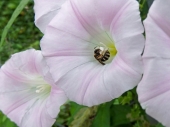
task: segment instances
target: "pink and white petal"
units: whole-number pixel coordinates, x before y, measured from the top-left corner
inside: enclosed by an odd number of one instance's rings
[[[73,9],[75,14],[78,18],[80,23],[86,28],[89,33],[93,36],[96,35],[93,33],[101,33],[101,31],[109,31],[112,33],[114,41],[119,41],[128,37],[129,37],[143,33],[144,31],[141,21],[139,10],[139,3],[135,0],[113,0],[115,1],[107,0],[103,1],[105,0],[100,1],[96,0],[81,0],[83,1],[75,0],[71,0],[71,5]],[[108,41],[107,38],[101,37],[102,38],[98,38],[101,42],[106,41]],[[104,38],[106,40],[100,40]]]
[[[117,54],[129,67],[135,71],[140,74],[143,74],[143,67],[142,58],[141,56],[143,52],[145,39],[144,40],[144,36],[141,34],[134,36],[124,39],[120,41],[115,44],[117,51],[118,51]]]
[[[66,94],[69,99],[76,102],[76,103],[85,105],[90,106],[96,105],[110,100],[112,99],[105,88],[104,83],[103,85],[103,80],[100,75],[102,70],[103,64],[102,66],[99,62],[97,63],[92,61],[92,62],[85,63],[83,64],[78,66],[64,75],[56,84],[64,90]]]
[[[89,42],[85,40],[80,38],[76,35],[72,35],[71,33],[66,33],[68,32],[61,31],[56,28],[52,27],[48,27],[47,32],[44,36],[41,41],[41,46],[43,55],[47,57],[60,56],[81,56],[81,55],[85,56],[89,56],[93,55],[93,51],[95,46],[97,45],[92,42]]]
[[[27,75],[31,74],[32,75],[43,74],[42,72],[47,72],[47,68],[43,71],[42,70],[46,64],[41,53],[41,51],[37,51],[33,49],[29,49],[31,50],[28,50],[21,52],[13,54],[11,58],[5,63],[4,67],[2,67],[2,69],[7,70],[11,73],[15,73],[16,71],[23,72],[24,72],[26,76]]]
[[[21,76],[20,75],[19,73],[18,75],[16,70],[16,75],[12,75],[9,73],[3,70],[2,69],[1,67],[0,72],[0,82],[1,80],[0,87],[0,93],[14,91],[21,90],[25,90],[30,88],[30,87],[27,82],[29,82],[25,77],[21,78],[23,77],[17,77],[17,75]],[[26,83],[23,83],[24,82]]]
[[[25,114],[26,111],[33,105],[37,98],[37,96],[36,92],[30,89],[24,89],[26,90],[21,90],[8,92],[0,93],[0,97],[1,101],[0,106],[1,111],[5,114],[13,121],[18,125],[20,125],[20,123],[22,119]]]
[[[85,20],[84,20],[82,16],[79,12],[79,10],[76,10],[77,8],[73,6],[74,2],[75,1],[67,1],[62,7],[62,8],[56,17],[55,16],[51,22],[50,21],[49,27],[54,27],[54,28],[64,32],[66,32],[72,35],[74,35],[89,42],[96,40],[97,40],[98,44],[100,42],[105,42],[110,41],[104,36],[105,31],[101,30],[101,28],[100,28],[95,25],[96,26],[90,26],[93,24],[87,24]],[[96,23],[97,18],[93,18],[93,20],[90,16],[91,20],[91,23],[94,22]],[[88,12],[88,14],[94,14],[89,12]],[[94,7],[93,10],[91,11],[94,11]],[[48,33],[47,31],[46,33]]]
[[[168,118],[170,117],[170,114],[166,111],[169,111],[170,107],[169,99],[170,99],[169,95],[170,93],[170,76],[169,78],[170,70],[170,61],[169,59],[159,58],[146,58],[142,61],[144,61],[144,69],[145,67],[143,78],[141,82],[139,84],[137,90],[139,101],[144,109],[146,109],[146,113],[147,113],[154,118],[168,127],[170,126],[170,122]]]
[[[167,112],[170,108],[169,97],[170,83],[169,85],[170,78],[169,76],[170,72],[170,59],[169,61],[170,55],[169,56],[170,50],[170,26],[169,28],[170,20],[170,15],[166,12],[169,11],[170,1],[166,0],[163,2],[160,0],[155,0],[151,7],[147,18],[144,23],[146,31],[146,40],[145,49],[143,57],[144,67],[144,75],[142,80],[139,84],[137,90],[139,101],[144,109],[146,109],[146,113],[148,114],[160,122],[164,125],[168,127],[170,126],[170,122],[168,118],[170,117],[170,114]]]
[[[129,90],[134,88],[138,84],[142,77],[142,75],[134,70],[124,61],[122,59],[119,55],[117,55],[112,62],[106,67],[104,72],[103,75],[104,80],[105,84],[105,86],[108,92],[112,98],[113,99],[118,97],[125,92]]]
[[[68,98],[71,100],[83,105],[90,106],[97,105],[111,100],[118,97],[126,91],[136,86],[141,79],[141,74],[138,73],[129,67],[120,57],[116,56],[113,61],[113,62],[109,64],[104,66],[102,65],[97,61],[96,62],[92,61],[81,65],[75,68],[67,73],[61,78],[60,77],[59,81],[55,83],[60,86],[65,92]]]
[[[42,56],[40,51],[37,51],[33,49],[29,50],[14,54],[1,68],[0,77],[3,77],[1,78],[1,82],[2,82],[0,91],[3,92],[11,91],[20,90],[26,89],[32,87],[30,86],[36,87],[36,85],[40,85],[43,79],[43,76],[47,73],[48,69],[44,60],[43,61],[43,56]],[[42,78],[38,78],[41,76],[42,76]]]
[[[90,62],[95,61],[97,61],[93,59],[95,58],[92,58],[84,56],[83,57],[81,56],[59,56],[55,57],[48,57],[46,58],[48,66],[50,67],[50,73],[51,73],[53,78],[56,83],[60,77],[61,78],[64,75],[68,73],[70,71],[77,67],[87,63]]]
[[[75,36],[81,39],[88,40],[89,42],[90,37],[89,33],[88,33],[79,21],[77,17],[76,17],[72,8],[70,4],[70,1],[66,1],[59,13],[54,17],[50,23],[47,28],[47,31],[46,30],[45,35],[48,34],[54,34],[53,37],[55,34],[56,33],[51,33],[57,29],[58,31],[62,31],[64,32]],[[48,28],[49,27],[53,27],[53,30],[52,28]]]
[[[55,85],[54,87],[53,85],[50,93],[50,95],[47,101],[46,106],[47,111],[51,118],[56,118],[60,110],[60,106],[62,105],[68,100],[64,92],[65,91],[63,91]]]
[[[129,0],[126,2],[123,1],[125,0],[121,0],[121,2],[124,2],[123,6],[119,8],[120,7],[115,7],[116,9],[115,11],[117,12],[115,16],[114,16],[112,21],[110,25],[110,31],[115,42],[116,43],[123,40],[126,41],[127,38],[132,37],[137,35],[141,35],[144,31],[144,29],[141,20],[139,9],[139,3],[135,0]],[[117,0],[118,3],[119,0]],[[121,6],[121,4],[118,5]],[[116,3],[115,4],[116,6]],[[109,16],[109,13],[108,14]]]
[[[46,106],[46,100],[42,100],[38,99],[31,105],[33,106],[29,107],[25,113],[20,125],[22,127],[50,127],[54,124],[55,120],[54,118],[51,118],[47,111],[45,104]],[[56,108],[58,108],[57,106]]]
[[[93,58],[94,52],[94,48],[97,45],[92,42],[89,42],[83,39],[82,39],[76,35],[73,35],[70,33],[58,30],[57,28],[49,26],[47,29],[47,32],[41,41],[42,54],[46,57],[46,61],[49,67],[50,67],[50,71],[52,75],[54,80],[56,81],[66,73],[71,70],[80,65],[86,63],[90,61],[94,61],[94,56]]]
[[[34,0],[35,6],[34,4],[35,18],[35,23],[38,28],[44,33],[46,28],[46,27],[49,23],[57,14],[61,8],[62,4],[66,1],[68,0],[47,0],[49,1],[45,0]]]
[[[153,4],[150,9],[147,19],[144,21],[144,25],[146,30],[146,42],[145,46],[144,57],[159,57],[170,58],[170,37],[170,25],[169,27],[170,21],[170,13],[166,13],[170,10],[169,8],[170,6],[170,2],[169,0],[165,0],[163,3],[161,0],[155,0]]]
[[[77,91],[85,91],[84,94],[83,98],[80,98],[80,100],[83,100],[83,105],[91,106],[100,104],[106,102],[110,101],[113,99],[118,97],[126,91],[127,91],[135,87],[141,79],[141,74],[138,73],[132,69],[123,61],[121,59],[118,55],[114,59],[110,64],[103,66],[99,64],[97,68],[96,65],[95,66],[88,69],[85,66],[77,69],[82,70],[82,74],[79,76],[84,77],[80,80],[84,80],[86,82],[84,83],[80,83],[79,86],[80,86]],[[82,94],[76,93],[77,95],[74,96],[74,95],[72,92],[69,96],[79,97]],[[83,71],[84,67],[86,72],[87,73],[83,74]],[[78,79],[80,79],[81,78],[77,75],[76,75]],[[76,81],[76,85],[77,84],[78,87],[78,83]],[[75,88],[76,87],[70,86],[71,87]],[[86,77],[88,78],[85,79],[85,76]],[[70,81],[69,79],[68,83]]]

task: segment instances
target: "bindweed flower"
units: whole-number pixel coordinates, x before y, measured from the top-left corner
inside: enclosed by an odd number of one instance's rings
[[[152,5],[149,11],[147,18],[144,22],[144,24],[146,31],[146,44],[143,57],[144,67],[144,75],[142,80],[138,86],[137,91],[139,97],[139,101],[144,109],[146,109],[146,113],[148,114],[163,124],[167,127],[170,127],[170,122],[169,117],[170,119],[170,95],[169,97],[170,91],[169,92],[170,84],[170,75],[169,77],[170,71],[170,13],[168,13],[170,10],[170,0],[155,0]]]
[[[143,28],[139,13],[139,6],[137,0],[67,0],[62,6],[62,8],[56,16],[51,21],[48,25],[41,43],[42,52],[46,60],[56,84],[64,90],[69,99],[78,103],[89,106],[95,105],[109,101],[120,96],[121,94],[137,85],[141,79],[142,73],[142,67],[141,56],[144,46]]]
[[[62,104],[64,104],[67,99],[63,91],[56,86],[53,81],[48,71],[48,68],[42,56],[41,52],[32,49],[26,51],[14,54],[0,69],[0,99],[1,101],[0,106],[0,110],[5,114],[20,127],[51,127],[53,124]]]
[[[57,14],[61,7],[61,5],[67,0],[34,0],[34,4],[35,4],[34,8],[35,14],[35,22],[36,26],[41,30],[41,32],[45,33],[44,32],[46,28],[46,27],[53,17]]]

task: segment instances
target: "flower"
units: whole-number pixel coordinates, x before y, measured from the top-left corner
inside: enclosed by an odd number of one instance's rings
[[[138,86],[137,91],[139,97],[139,101],[144,109],[146,109],[146,113],[148,114],[166,126],[166,127],[170,127],[170,123],[169,119],[170,115],[169,111],[170,107],[170,102],[169,104],[170,96],[169,97],[170,90],[169,92],[170,84],[170,75],[169,77],[170,71],[170,13],[166,13],[170,11],[170,0],[155,0],[149,11],[148,15],[145,21],[144,20],[144,24],[146,31],[146,44],[143,57],[144,67],[144,74],[143,78]]]
[[[37,51],[32,49],[26,51],[14,54],[0,69],[0,99],[1,101],[0,106],[0,110],[5,114],[20,127],[51,127],[54,122],[55,122],[55,118],[59,112],[59,109],[62,104],[64,104],[67,99],[63,91],[54,85],[54,83],[48,71],[48,69],[40,51]]]
[[[51,21],[47,27],[45,34],[41,41],[42,54],[43,54],[46,60],[56,84],[65,91],[66,94],[69,99],[78,103],[89,106],[95,105],[109,101],[120,96],[121,94],[137,85],[141,79],[142,73],[142,63],[141,56],[144,46],[143,27],[139,13],[139,3],[135,0],[67,0],[62,6],[62,8],[56,16]]]
[[[66,0],[47,0],[49,1],[45,0],[34,0],[34,4],[35,18],[35,25],[44,33],[45,30],[47,25],[48,25],[51,20],[59,11],[62,5]]]

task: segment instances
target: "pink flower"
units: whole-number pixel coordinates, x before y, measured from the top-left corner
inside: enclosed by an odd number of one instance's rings
[[[41,41],[42,52],[45,57],[51,73],[56,84],[64,90],[69,99],[83,105],[91,106],[106,102],[118,97],[127,90],[131,89],[137,85],[141,79],[142,73],[142,67],[141,56],[144,46],[143,28],[139,13],[139,3],[135,0],[68,0],[63,4],[62,8],[56,16],[51,21],[47,27],[45,35]]]
[[[34,4],[35,4],[34,8],[35,14],[35,23],[38,28],[44,33],[44,32],[46,28],[46,27],[53,17],[57,14],[60,9],[62,5],[66,0],[34,0]]]
[[[143,108],[146,109],[146,113],[147,113],[154,118],[161,122],[167,127],[170,127],[170,111],[169,113],[170,107],[170,95],[169,97],[170,91],[169,92],[170,86],[170,34],[170,0],[155,0],[149,11],[147,19],[144,22],[145,27],[146,31],[146,44],[144,53],[143,57],[144,67],[144,74],[143,78],[138,87],[137,90],[139,96],[139,100]]]
[[[0,104],[0,108],[4,114],[5,114],[20,127],[51,127],[54,122],[56,117],[59,112],[60,105],[64,104],[67,99],[63,91],[58,88],[54,84],[53,80],[51,80],[51,76],[48,71],[48,69],[45,63],[40,51],[36,51],[32,49],[26,51],[15,54],[1,67],[0,72],[0,98],[1,102]]]

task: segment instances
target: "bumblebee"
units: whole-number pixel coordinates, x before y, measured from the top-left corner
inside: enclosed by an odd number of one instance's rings
[[[95,47],[94,50],[94,56],[102,65],[106,65],[105,64],[104,62],[108,60],[110,56],[110,53],[107,47]]]

